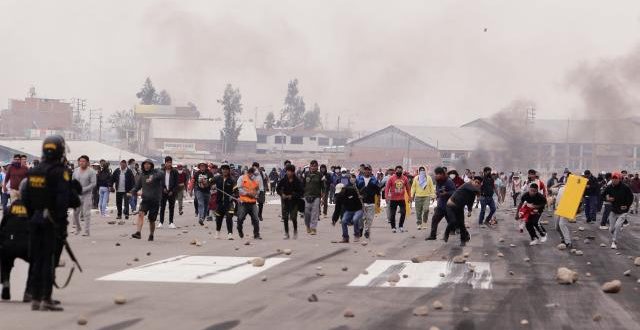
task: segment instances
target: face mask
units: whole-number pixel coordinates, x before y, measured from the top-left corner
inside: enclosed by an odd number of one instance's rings
[[[402,172],[400,171],[396,171],[396,174],[399,178],[402,174]]]
[[[426,175],[426,171],[421,171],[420,170],[419,175],[423,176]]]
[[[455,180],[455,176],[456,175],[453,174],[449,175],[449,178],[453,180],[454,178]]]

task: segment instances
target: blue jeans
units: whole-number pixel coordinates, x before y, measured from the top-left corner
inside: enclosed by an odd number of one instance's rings
[[[7,209],[8,202],[9,200],[9,196],[11,196],[7,193],[1,193],[0,192],[1,196],[2,209],[5,210]]]
[[[208,192],[204,192],[199,190],[195,190],[195,194],[198,204],[198,215],[199,219],[205,219],[207,216],[209,211],[208,208],[210,193]]]
[[[138,198],[139,197],[131,195],[129,203],[130,205],[130,212],[135,212],[137,207],[137,202]]]
[[[109,200],[109,196],[110,192],[109,187],[99,187],[99,209],[102,216],[106,215],[106,210]]]
[[[493,197],[481,196],[480,199],[480,204],[481,210],[479,216],[479,224],[483,224],[484,220],[485,210],[486,206],[489,206],[490,210],[490,212],[486,219],[487,221],[491,219],[492,218],[496,211],[495,201],[494,201]]]
[[[611,212],[611,204],[609,203],[605,203],[604,206],[603,214],[602,215],[601,226],[607,226],[609,223],[609,216]]]
[[[360,237],[360,229],[362,226],[363,210],[359,210],[357,211],[344,211],[342,218],[342,236],[347,239],[349,238],[348,227],[349,224],[352,224],[354,228],[354,234],[355,238]]]
[[[589,222],[594,222],[596,221],[596,217],[598,201],[598,197],[596,196],[585,196],[584,199],[584,205],[586,221]]]

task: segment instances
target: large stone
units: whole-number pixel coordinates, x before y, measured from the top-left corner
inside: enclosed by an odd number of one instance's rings
[[[561,267],[557,269],[556,279],[559,284],[571,284],[575,283],[578,279],[578,273],[565,267]]]
[[[84,326],[85,325],[89,322],[88,321],[85,316],[80,316],[77,321],[77,324],[80,325]]]
[[[344,311],[343,316],[347,318],[353,318],[355,315],[353,311],[349,309],[348,309]]]
[[[114,303],[120,305],[125,304],[127,301],[126,297],[125,297],[121,295],[118,295],[114,297]]]
[[[411,261],[414,263],[421,263],[427,261],[428,261],[429,257],[427,256],[415,256],[411,258]]]
[[[282,252],[286,255],[290,255],[292,254],[292,250],[290,249],[284,249]]]
[[[422,305],[415,308],[414,307],[413,314],[413,315],[418,316],[427,316],[428,314],[428,308],[426,305]]]
[[[437,310],[439,310],[443,309],[443,304],[438,300],[437,300],[432,303],[432,307]]]
[[[396,283],[400,281],[400,275],[396,273],[392,274],[387,278],[388,283],[389,282],[391,282]]]
[[[500,252],[498,252],[497,255],[499,257],[504,257],[504,254]]]
[[[557,248],[560,250],[564,250],[568,247],[563,243],[561,243],[557,245]]]
[[[601,288],[603,292],[608,293],[618,293],[621,289],[621,285],[622,285],[621,281],[617,280],[612,280],[614,281],[607,282],[603,284]]]
[[[455,263],[460,263],[458,264],[466,263],[466,258],[464,256],[458,255],[454,257],[452,261]]]
[[[636,257],[634,261],[634,263],[636,266],[640,266],[640,257]]]
[[[529,321],[525,319],[521,320],[520,324],[524,326],[528,325],[529,323]]]
[[[260,267],[264,266],[265,262],[265,259],[261,257],[257,257],[252,260],[251,263],[254,267]]]

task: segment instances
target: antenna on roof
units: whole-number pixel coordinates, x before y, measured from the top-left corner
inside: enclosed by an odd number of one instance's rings
[[[27,96],[29,98],[35,98],[36,96],[36,90],[34,86],[31,86],[29,89]]]

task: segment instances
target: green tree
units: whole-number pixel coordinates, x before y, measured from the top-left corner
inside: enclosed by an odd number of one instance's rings
[[[304,113],[304,128],[307,129],[313,129],[317,128],[321,126],[320,109],[317,103],[314,104],[314,110],[310,111]]]
[[[264,127],[268,129],[270,129],[274,128],[275,124],[276,124],[274,112],[269,112],[266,117],[264,123]]]
[[[140,99],[140,103],[145,105],[156,104],[158,97],[156,90],[152,83],[151,78],[147,77],[143,86],[141,90],[136,95],[137,98]]]
[[[238,124],[238,117],[242,111],[241,96],[239,89],[234,89],[231,84],[227,84],[224,93],[223,98],[216,101],[223,106],[224,121],[223,136],[223,151],[228,154],[234,152],[237,145],[240,132],[242,128],[242,124]]]
[[[284,102],[284,106],[281,112],[281,122],[282,126],[294,127],[304,123],[305,103],[303,97],[299,95],[298,80],[294,78],[294,80],[289,81],[287,94]]]
[[[167,91],[163,89],[158,96],[156,102],[156,104],[163,105],[171,105],[172,101],[170,96],[168,92]]]

